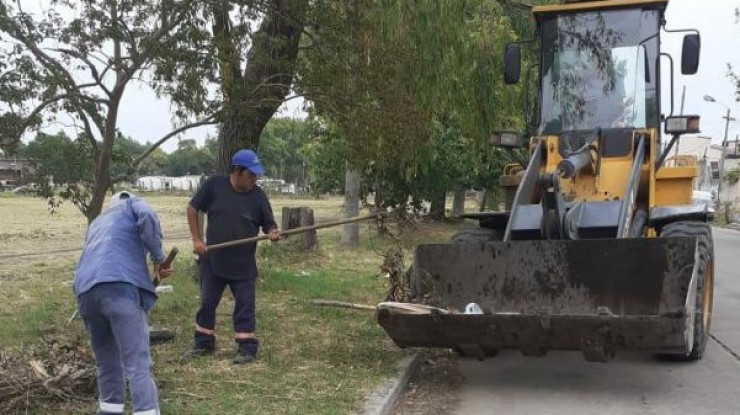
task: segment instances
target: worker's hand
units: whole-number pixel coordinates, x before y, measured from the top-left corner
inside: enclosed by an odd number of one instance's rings
[[[282,239],[282,235],[278,229],[274,228],[269,231],[267,235],[269,239],[273,242],[280,241],[278,240]]]
[[[199,255],[200,255],[204,254],[207,250],[206,246],[202,239],[193,239],[193,252]]]
[[[155,275],[161,279],[164,279],[170,276],[173,271],[173,267],[171,265],[165,266],[167,267],[162,267],[162,265],[158,263],[154,263],[154,271]]]

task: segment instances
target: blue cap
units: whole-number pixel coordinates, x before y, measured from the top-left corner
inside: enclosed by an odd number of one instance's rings
[[[263,174],[264,170],[257,155],[253,150],[244,149],[236,152],[232,160],[232,166],[242,167],[248,170],[252,173],[259,176]]]

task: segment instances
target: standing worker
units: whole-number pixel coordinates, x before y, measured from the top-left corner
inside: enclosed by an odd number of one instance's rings
[[[134,415],[159,415],[158,392],[150,368],[148,325],[146,313],[150,310],[157,298],[146,260],[146,253],[150,254],[156,276],[166,278],[173,269],[161,266],[165,258],[161,247],[162,237],[160,223],[152,209],[142,200],[127,192],[119,192],[113,196],[112,204],[90,224],[81,257],[75,272],[74,287],[79,313],[89,334],[97,368],[97,382],[99,394],[99,415],[123,414],[127,378],[131,392]]]
[[[255,285],[258,273],[255,259],[256,243],[231,247],[207,252],[198,222],[198,211],[207,212],[207,240],[210,245],[257,236],[259,228],[274,242],[282,238],[274,219],[272,209],[267,196],[256,183],[258,178],[264,171],[257,155],[251,150],[244,149],[237,152],[233,157],[229,176],[215,176],[208,179],[193,197],[187,210],[187,218],[193,242],[193,248],[200,258],[201,306],[196,315],[193,355],[197,356],[212,353],[215,348],[215,331],[216,310],[226,286],[230,287],[235,300],[233,315],[234,337],[238,350],[233,362],[237,364],[249,363],[256,359],[259,343],[255,335]]]

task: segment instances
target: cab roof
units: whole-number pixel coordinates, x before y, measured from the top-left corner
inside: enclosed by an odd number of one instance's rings
[[[557,14],[567,12],[594,11],[621,8],[646,7],[651,7],[663,9],[667,6],[668,0],[593,0],[589,1],[571,1],[564,4],[558,5],[536,6],[532,8],[534,16],[549,14]]]

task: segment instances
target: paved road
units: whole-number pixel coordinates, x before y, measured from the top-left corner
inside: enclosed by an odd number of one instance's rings
[[[559,414],[575,415],[586,414],[612,415],[621,414],[719,414],[740,414],[740,231],[714,228],[716,262],[714,314],[711,331],[712,335],[705,358],[700,362],[688,364],[659,362],[647,355],[623,353],[608,364],[586,363],[579,352],[552,352],[542,358],[527,358],[514,351],[501,352],[498,357],[481,362],[473,360],[461,360],[461,367],[465,380],[460,391],[460,405],[456,414],[536,414],[540,415]]]

